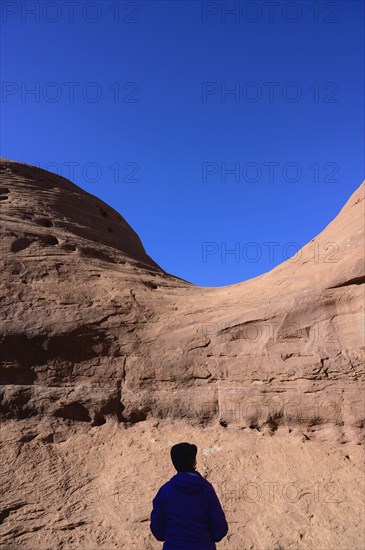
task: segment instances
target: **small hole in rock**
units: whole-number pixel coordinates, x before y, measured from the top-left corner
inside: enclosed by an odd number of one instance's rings
[[[57,238],[53,236],[48,236],[43,239],[43,240],[45,244],[52,246],[59,244],[59,242]]]
[[[35,438],[36,438],[38,434],[36,433],[31,433],[23,435],[20,439],[21,442],[26,443],[31,441]]]
[[[259,426],[258,428],[258,424],[254,423],[251,423],[249,426],[250,429],[257,429],[255,430],[260,431]]]
[[[46,218],[38,218],[40,219],[36,219],[35,222],[40,225],[46,227],[51,227],[53,226],[53,222],[50,220]]]
[[[12,270],[10,271],[12,275],[17,275],[21,274],[24,270],[24,265],[20,263],[16,263],[12,265],[10,269]]]
[[[99,210],[99,211],[104,218],[107,218],[108,216],[106,212],[103,208],[99,207],[98,206]]]
[[[25,238],[20,238],[12,243],[11,246],[11,251],[17,253],[15,252],[19,252],[29,247],[32,243],[29,239]]]
[[[64,420],[79,421],[90,422],[91,420],[88,411],[85,406],[77,402],[66,404],[54,412],[54,416],[62,418]]]
[[[152,289],[156,289],[159,287],[156,284],[151,281],[144,281],[145,286],[147,286],[147,287]]]
[[[76,246],[69,244],[64,244],[63,246],[62,244],[62,249],[64,249],[66,251],[71,252],[75,252],[77,250]]]
[[[100,426],[105,424],[106,422],[106,418],[105,420],[104,416],[99,413],[95,413],[94,416],[94,417],[91,423],[92,426]]]

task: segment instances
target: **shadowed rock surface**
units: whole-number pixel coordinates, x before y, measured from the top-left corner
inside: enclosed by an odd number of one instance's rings
[[[165,272],[146,253],[138,236],[117,212],[67,180],[38,168],[2,159],[0,168],[1,262],[0,398],[3,423],[1,438],[4,460],[4,505],[1,515],[5,546],[31,548],[161,548],[149,533],[148,510],[155,491],[173,471],[169,463],[169,446],[185,439],[209,450],[200,457],[210,481],[236,487],[248,482],[260,483],[255,489],[269,490],[270,483],[298,483],[297,500],[289,490],[276,501],[256,496],[224,499],[225,490],[220,494],[224,508],[231,509],[230,535],[217,547],[237,549],[323,548],[363,548],[364,516],[363,496],[364,390],[364,182],[353,194],[335,219],[296,255],[265,274],[237,285],[217,288],[200,288]],[[111,496],[119,482],[140,487],[137,501]],[[93,500],[84,496],[93,490]]]

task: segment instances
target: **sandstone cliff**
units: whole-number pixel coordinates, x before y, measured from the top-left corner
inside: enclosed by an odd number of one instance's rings
[[[318,507],[318,525],[314,526],[304,501],[272,507],[268,501],[262,510],[269,525],[264,528],[257,516],[264,502],[252,501],[252,529],[238,512],[242,503],[234,504],[230,539],[222,543],[222,548],[335,548],[360,548],[364,519],[361,513],[361,445],[364,441],[364,182],[353,194],[335,219],[296,255],[269,272],[240,284],[217,288],[200,288],[165,272],[147,254],[138,236],[120,215],[104,203],[60,176],[23,164],[2,159],[0,168],[1,262],[0,400],[3,423],[6,504],[3,516],[6,548],[21,541],[23,547],[52,548],[159,548],[149,535],[146,515],[155,483],[162,480],[169,461],[158,457],[168,445],[184,439],[206,444],[206,459],[222,479],[226,466],[232,470],[230,482],[238,484],[241,463],[252,466],[258,445],[267,459],[255,473],[275,477],[284,452],[288,458],[284,478],[306,478],[317,467],[324,470],[329,447],[337,484],[346,479],[340,504]],[[118,477],[133,482],[142,475],[148,493],[126,505],[128,512],[122,527],[114,528],[121,512],[110,495]],[[101,495],[88,500],[84,493],[94,479]],[[276,519],[286,512],[292,525],[281,529]],[[353,463],[335,450],[350,446]],[[29,476],[34,475],[42,497],[35,496]],[[304,451],[303,460],[297,459],[305,441],[312,443],[311,451]],[[308,522],[304,539],[297,533],[302,521]],[[346,459],[352,466],[342,475],[341,470]],[[350,529],[346,522],[356,517],[357,525]],[[146,475],[153,478],[157,469],[158,479],[147,483]],[[151,454],[150,470],[145,464],[147,454]],[[20,471],[32,469],[26,480]],[[50,521],[51,533],[44,539]]]
[[[193,423],[205,424],[218,418],[225,423],[236,421],[247,427],[253,424],[274,430],[282,424],[302,425],[320,433],[330,429],[339,440],[361,439],[364,418],[360,391],[364,376],[364,183],[352,196],[333,222],[295,256],[266,274],[240,284],[221,288],[199,288],[167,274],[148,257],[139,238],[121,216],[106,205],[62,177],[18,163],[3,161],[1,197],[2,235],[2,324],[1,337],[2,361],[1,374],[4,412],[7,417],[24,417],[41,414],[86,421],[103,422],[108,415],[131,423],[148,418],[188,418]]]

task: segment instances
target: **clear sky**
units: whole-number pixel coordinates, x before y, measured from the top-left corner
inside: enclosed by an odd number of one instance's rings
[[[167,271],[201,286],[222,286],[246,280],[271,270],[318,234],[333,219],[364,178],[364,5],[362,1],[227,2],[175,1],[29,1],[2,1],[1,76],[1,152],[2,156],[40,166],[62,174],[111,205],[124,216],[140,236],[148,253]]]

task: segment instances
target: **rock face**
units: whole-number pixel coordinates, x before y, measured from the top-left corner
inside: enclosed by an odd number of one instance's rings
[[[220,288],[199,288],[165,273],[146,253],[139,238],[120,215],[64,178],[23,164],[3,161],[1,197],[2,235],[2,328],[1,332],[3,412],[7,418],[44,414],[83,421],[104,422],[109,414],[123,421],[135,422],[149,418],[187,418],[194,424],[205,424],[218,418],[222,423],[237,422],[244,427],[266,427],[270,432],[287,423],[324,434],[329,433],[340,441],[361,440],[364,421],[361,384],[364,380],[364,184],[354,193],[335,220],[295,256],[266,274],[237,285]]]
[[[117,212],[67,180],[38,168],[2,159],[1,164],[0,208],[1,218],[1,387],[1,413],[5,427],[2,437],[9,474],[17,459],[21,468],[34,460],[48,464],[49,470],[37,469],[36,477],[53,487],[50,477],[57,471],[54,481],[83,474],[79,489],[96,477],[107,462],[110,471],[113,457],[122,453],[124,461],[134,461],[139,451],[131,452],[124,441],[137,442],[141,439],[144,453],[164,452],[166,445],[180,440],[172,426],[183,424],[186,436],[213,438],[233,452],[236,460],[240,447],[237,437],[254,448],[259,438],[268,457],[276,440],[287,453],[288,461],[296,464],[305,440],[317,445],[303,472],[310,472],[325,455],[321,445],[330,446],[334,463],[339,460],[333,445],[352,446],[356,472],[347,473],[352,489],[359,488],[360,448],[352,445],[364,443],[364,201],[365,181],[353,194],[336,218],[295,256],[265,274],[237,285],[218,288],[200,288],[165,272],[146,253],[138,236]],[[107,500],[96,498],[84,514],[72,508],[65,524],[54,519],[49,540],[43,537],[51,512],[43,510],[43,520],[23,527],[34,500],[5,484],[8,502],[3,516],[7,549],[15,540],[30,548],[134,548],[159,548],[147,532],[146,511],[155,488],[154,480],[136,525],[127,525],[113,532],[115,510],[106,517],[103,511],[95,524],[98,506]],[[323,523],[333,511],[314,527],[307,523],[312,539],[297,537],[301,518],[293,517],[293,530],[279,534],[274,515],[286,512],[280,507],[271,512],[272,526],[250,533],[239,514],[228,548],[310,548],[359,547],[364,518],[356,512],[357,524],[353,530],[323,531]],[[43,508],[67,497],[67,487],[42,495]],[[358,509],[362,502],[355,490],[345,503]],[[99,448],[101,464],[83,454]],[[151,457],[151,477],[160,467],[158,457]],[[64,444],[61,470],[55,445]],[[344,510],[338,507],[335,525],[344,521]],[[280,455],[277,444],[271,466],[276,469]],[[109,455],[104,453],[103,439],[112,443]],[[302,502],[288,511],[303,514]],[[223,471],[227,456],[214,465]],[[17,474],[18,486],[31,489]],[[153,434],[159,421],[163,428],[154,438]],[[239,479],[231,461],[233,479]],[[252,508],[260,515],[260,502]],[[107,488],[105,478],[97,487]],[[67,452],[78,458],[73,462]]]

